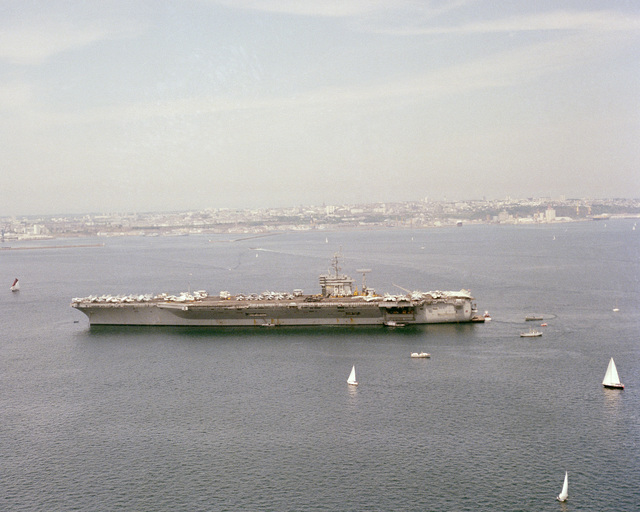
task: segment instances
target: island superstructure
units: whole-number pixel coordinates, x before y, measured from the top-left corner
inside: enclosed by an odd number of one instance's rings
[[[471,322],[478,318],[474,299],[468,290],[452,291],[408,292],[402,295],[378,294],[364,283],[361,291],[357,290],[354,279],[341,273],[337,254],[329,272],[318,277],[322,293],[314,295],[306,295],[299,289],[290,292],[267,292],[260,294],[243,294],[233,295],[225,291],[213,296],[204,291],[174,295],[162,294],[158,295],[94,296],[73,299],[71,306],[87,315],[91,325],[147,325],[170,326],[266,326],[375,325],[392,326],[414,324],[449,323]]]

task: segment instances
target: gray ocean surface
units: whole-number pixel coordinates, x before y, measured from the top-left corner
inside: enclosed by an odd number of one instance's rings
[[[289,233],[232,242],[233,236],[143,237],[4,243],[16,247],[105,242],[105,246],[0,251],[0,498],[1,511],[640,511],[640,230],[631,219],[535,226],[482,225],[435,229]],[[488,309],[494,320],[486,324],[409,326],[404,328],[239,328],[89,327],[86,316],[70,307],[71,298],[93,294],[176,293],[190,289],[217,292],[319,291],[317,276],[327,271],[332,255],[342,249],[342,270],[362,283],[357,269],[370,268],[366,283],[380,292],[400,293],[396,286],[427,291],[470,289],[481,313]],[[615,359],[625,391],[605,390],[601,383],[610,357]],[[541,338],[519,338],[532,324],[524,316],[542,314],[547,325]],[[569,474],[569,502],[556,503],[566,469]],[[356,365],[359,387],[345,384],[352,365]],[[411,351],[430,351],[432,359],[410,359]],[[20,278],[21,290],[13,294],[8,289],[14,277]]]

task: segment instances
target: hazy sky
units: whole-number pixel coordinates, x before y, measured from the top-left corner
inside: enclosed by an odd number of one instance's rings
[[[640,2],[607,0],[491,1],[457,0],[94,0],[0,0],[0,215],[257,207],[412,200],[525,197],[545,195],[575,197],[640,197]]]

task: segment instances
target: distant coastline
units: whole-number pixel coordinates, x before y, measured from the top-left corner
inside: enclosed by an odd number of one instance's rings
[[[483,224],[532,225],[627,218],[640,219],[640,199],[611,199],[607,200],[530,198],[519,200],[479,200],[450,202],[425,200],[408,202],[285,207],[280,208],[244,209],[214,208],[196,211],[94,214],[17,217],[0,218],[0,243],[38,241],[65,238],[148,236],[228,235],[234,239],[241,237],[249,238],[289,232],[318,231],[328,233],[335,231],[373,229],[422,229]]]
[[[30,250],[53,249],[78,248],[101,247],[106,245],[103,243],[99,243],[95,244],[80,244],[60,245],[45,246],[47,245],[38,246],[12,247],[10,246],[6,247],[0,246],[0,250],[4,251],[9,250]]]

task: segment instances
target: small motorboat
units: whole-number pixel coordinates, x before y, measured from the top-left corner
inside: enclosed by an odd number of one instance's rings
[[[529,332],[526,332],[520,333],[520,337],[538,337],[542,336],[542,332],[539,331],[531,328]]]
[[[483,317],[486,323],[487,322],[491,321],[491,316],[487,310],[484,314]]]
[[[525,317],[525,321],[542,321],[543,319],[543,317],[539,315],[529,315]]]
[[[417,353],[419,352],[413,352],[415,353],[411,353],[411,358],[429,358],[431,357],[429,353],[423,352]]]

